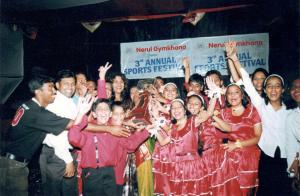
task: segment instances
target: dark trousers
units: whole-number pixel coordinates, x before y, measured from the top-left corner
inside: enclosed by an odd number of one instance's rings
[[[257,195],[260,196],[284,196],[289,195],[290,191],[289,184],[287,169],[287,160],[284,158],[280,158],[280,151],[279,147],[277,147],[274,158],[267,155],[262,151],[261,154],[259,165],[259,185]]]
[[[83,183],[83,195],[86,196],[116,196],[117,194],[116,190],[117,190],[115,178],[115,174],[113,168],[114,167],[103,167],[99,168],[84,168],[83,171],[83,177],[82,175]]]
[[[117,196],[122,196],[123,195],[123,191],[124,185],[117,185]]]
[[[7,195],[14,196],[27,196],[28,194],[28,177],[29,171],[27,167],[27,164],[23,163],[3,157],[0,156],[0,195],[3,196]]]
[[[66,164],[65,162],[57,157],[54,152],[54,149],[44,145],[42,149],[42,150],[39,161],[40,165],[42,179],[42,183],[44,196],[58,196],[62,195],[67,196],[77,196],[78,194],[78,187],[76,173],[76,171],[74,177],[68,178],[64,177],[65,170]],[[76,160],[74,156],[74,160]]]

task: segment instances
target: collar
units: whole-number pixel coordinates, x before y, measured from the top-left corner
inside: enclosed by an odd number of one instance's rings
[[[36,98],[33,97],[32,100],[33,101],[39,105],[41,108],[41,105]]]
[[[270,103],[266,104],[268,105],[266,106],[275,112],[279,112],[285,110],[286,110],[286,106],[282,101],[282,104],[279,110],[276,111]]]
[[[56,93],[56,97],[55,98],[59,97],[60,98],[67,100],[72,100],[72,98],[70,98],[62,94],[61,92],[57,91]]]

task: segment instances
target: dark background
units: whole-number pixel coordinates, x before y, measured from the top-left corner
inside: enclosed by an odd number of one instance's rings
[[[30,98],[27,86],[27,82],[33,72],[44,72],[50,75],[54,76],[58,70],[67,68],[76,71],[80,70],[86,72],[89,79],[96,80],[98,76],[97,68],[108,61],[114,64],[111,72],[120,70],[120,43],[125,42],[147,41],[154,40],[200,37],[256,33],[269,33],[270,43],[269,69],[271,73],[278,73],[283,76],[286,80],[290,80],[300,74],[299,51],[299,16],[300,5],[299,1],[289,0],[279,0],[277,1],[250,1],[253,5],[242,8],[206,13],[203,19],[195,26],[189,23],[182,23],[183,17],[179,16],[169,18],[139,21],[130,21],[112,22],[107,20],[92,34],[80,24],[80,18],[77,14],[84,16],[96,13],[94,9],[79,9],[73,8],[64,15],[62,11],[54,13],[52,12],[28,12],[26,19],[20,20],[20,26],[24,29],[34,26],[37,30],[37,35],[36,39],[31,39],[24,33],[23,39],[24,57],[24,79],[1,108],[2,116],[11,116],[12,111],[16,108],[20,101]],[[112,10],[117,13],[110,13],[107,9],[107,14],[113,16],[118,16],[118,10]],[[215,1],[215,5],[222,6],[219,1]],[[192,8],[196,1],[186,1],[191,3]],[[176,83],[180,83],[183,79],[176,79]],[[7,21],[11,22],[9,16]],[[72,12],[74,17],[72,21]]]

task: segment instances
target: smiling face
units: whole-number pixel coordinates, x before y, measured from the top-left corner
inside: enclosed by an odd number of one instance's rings
[[[199,95],[201,94],[202,86],[202,85],[196,82],[193,81],[189,83],[189,89],[188,90],[189,92],[192,91]]]
[[[121,76],[115,76],[115,78],[113,80],[112,85],[113,91],[117,94],[121,94],[124,89],[124,87],[125,85],[123,80]]]
[[[189,112],[193,115],[196,115],[203,109],[201,100],[198,98],[194,96],[193,96],[188,99],[187,108]]]
[[[281,79],[275,76],[271,76],[273,77],[269,77],[267,81],[266,80],[265,92],[270,102],[274,102],[281,101],[281,97],[284,91],[282,84]]]
[[[233,107],[239,106],[243,104],[242,103],[243,95],[241,90],[238,86],[234,85],[230,86],[229,86],[226,91],[226,98],[229,104]]]
[[[266,77],[266,76],[263,72],[259,71],[258,73],[257,71],[253,77],[252,82],[255,88],[258,92],[261,92],[263,89],[263,83]]]
[[[54,83],[50,82],[46,83],[44,83],[41,88],[36,90],[36,93],[39,98],[40,104],[45,107],[49,104],[52,103],[53,103],[54,99],[55,99],[56,91],[54,87]]]
[[[104,102],[102,102],[98,104],[95,110],[95,111],[92,112],[93,116],[93,117],[97,119],[97,124],[101,125],[105,125],[108,121],[111,113],[110,108],[108,104]]]
[[[178,101],[176,101],[172,103],[171,106],[171,112],[172,118],[173,116],[176,120],[180,120],[184,118],[186,114],[186,112],[184,106]]]
[[[125,117],[125,111],[123,107],[116,105],[114,106],[113,107],[111,117],[111,121],[112,125],[119,126],[121,126],[124,121]]]
[[[297,79],[293,81],[292,86],[290,92],[291,96],[294,101],[296,101],[297,105],[300,106],[300,79]]]
[[[165,85],[163,92],[163,96],[164,98],[172,101],[173,100],[178,96],[177,89],[174,85],[170,84],[166,86]]]
[[[71,98],[73,95],[75,91],[75,79],[72,77],[68,78],[62,78],[58,83],[57,81],[56,86],[59,92],[66,96],[66,97]]]

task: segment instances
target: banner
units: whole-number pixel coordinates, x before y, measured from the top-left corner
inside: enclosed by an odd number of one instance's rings
[[[216,70],[220,71],[222,75],[228,75],[227,61],[225,60],[224,43],[230,40],[233,40],[237,42],[238,56],[241,63],[250,74],[257,68],[263,68],[268,70],[269,42],[269,37],[267,33],[261,33],[259,34],[231,35],[226,36],[208,37],[181,39],[154,41],[141,42],[125,43],[121,43],[121,71],[125,74],[128,79],[132,79],[153,78],[157,76],[161,76],[165,78],[184,77],[184,71],[182,63],[182,58],[186,56],[190,58],[191,70],[191,74],[196,73],[203,75],[210,70]]]

